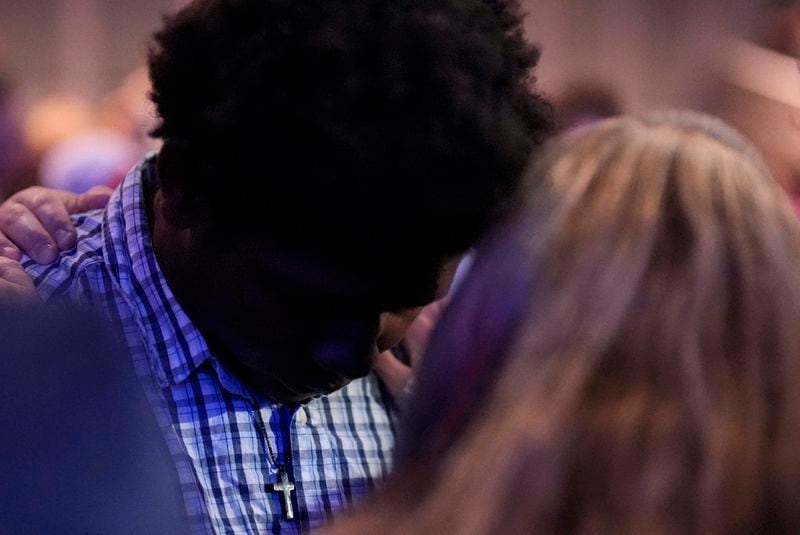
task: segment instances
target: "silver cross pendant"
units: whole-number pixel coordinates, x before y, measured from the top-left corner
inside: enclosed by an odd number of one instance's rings
[[[282,499],[284,519],[289,520],[294,520],[294,514],[292,502],[292,493],[295,489],[295,485],[289,480],[288,474],[284,466],[280,465],[278,467],[278,481],[272,485],[273,492],[278,492],[282,494]]]

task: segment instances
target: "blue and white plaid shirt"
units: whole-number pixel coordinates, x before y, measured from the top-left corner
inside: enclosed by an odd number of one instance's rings
[[[190,517],[198,523],[196,530],[223,533],[297,533],[321,527],[331,515],[366,494],[388,469],[394,438],[391,401],[382,383],[374,375],[355,381],[338,392],[316,399],[301,407],[282,406],[253,396],[243,384],[220,364],[169,289],[154,255],[145,206],[142,184],[155,182],[155,157],[148,158],[129,173],[105,209],[74,217],[79,236],[76,247],[50,266],[37,265],[27,258],[23,263],[42,295],[49,299],[63,298],[103,308],[122,328],[130,347],[134,362],[161,419],[176,460]],[[297,487],[294,495],[295,521],[283,520],[281,498],[270,486],[277,481],[277,472],[254,410],[260,410],[280,462],[290,450],[289,476]]]

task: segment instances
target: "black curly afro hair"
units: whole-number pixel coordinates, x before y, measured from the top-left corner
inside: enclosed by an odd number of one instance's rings
[[[156,35],[149,59],[153,99],[161,121],[154,134],[166,141],[161,153],[162,182],[172,180],[208,204],[220,229],[227,235],[251,231],[292,247],[334,251],[361,250],[370,255],[382,250],[442,257],[467,249],[500,213],[534,147],[540,144],[552,128],[549,104],[531,90],[539,51],[524,40],[519,2],[494,0],[198,0],[171,17]]]

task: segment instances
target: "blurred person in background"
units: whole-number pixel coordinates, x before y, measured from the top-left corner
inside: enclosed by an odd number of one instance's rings
[[[113,90],[102,100],[98,113],[98,123],[111,130],[119,133],[129,139],[139,147],[139,152],[143,154],[149,151],[160,149],[160,143],[155,139],[150,137],[149,133],[156,127],[156,111],[149,97],[151,86],[146,66],[142,66],[135,69],[127,75],[119,86]]]
[[[766,6],[761,24],[760,34],[757,38],[760,43],[767,48],[781,54],[800,59],[800,0],[769,0]]]
[[[798,211],[800,211],[800,73],[796,59],[744,42],[735,42],[729,47],[734,57],[724,77],[721,90],[712,108],[723,118],[738,128],[760,149],[775,178],[791,197]]]
[[[55,143],[43,154],[39,166],[39,184],[43,186],[81,194],[97,186],[116,187],[132,166],[148,152],[159,148],[160,144],[146,135],[155,127],[155,111],[148,97],[150,86],[145,68],[139,68],[128,75],[120,86],[107,95],[93,114],[91,124]]]
[[[109,162],[118,162],[119,144],[105,143],[106,139],[96,139],[88,144],[78,144],[82,154],[99,156],[99,161],[107,162],[99,166],[95,165],[98,158],[82,158],[77,173],[75,163],[80,159],[73,156],[74,151],[64,150],[94,127],[94,114],[91,105],[83,99],[67,94],[51,94],[37,101],[24,113],[22,124],[23,142],[18,151],[22,161],[17,178],[4,194],[11,199],[21,190],[44,183],[78,193],[85,193],[93,187],[107,183]],[[132,157],[128,154],[125,165],[131,166]],[[125,172],[115,165],[113,173]],[[111,146],[111,152],[106,154]]]
[[[96,186],[116,187],[127,172],[143,155],[129,138],[107,129],[92,128],[68,138],[49,149],[42,157],[39,165],[38,182],[41,186],[77,193],[84,193]]]
[[[792,0],[773,2],[765,12],[762,34],[754,43],[742,40],[730,40],[725,48],[725,56],[721,62],[718,86],[713,93],[709,110],[727,121],[747,136],[761,151],[774,177],[790,196],[800,213],[800,72],[798,65],[800,50],[800,3]]]
[[[54,146],[67,139],[90,128],[93,120],[93,113],[91,104],[84,99],[68,94],[52,94],[38,100],[32,104],[25,114],[23,127],[26,147],[38,162],[45,153]]]
[[[591,534],[640,533],[718,535],[800,532],[800,395],[796,386],[800,381],[800,223],[754,149],[730,128],[709,116],[677,113],[642,118],[611,119],[557,140],[531,167],[517,216],[480,249],[470,277],[447,310],[419,371],[417,389],[400,428],[394,470],[378,497],[359,514],[334,526],[330,533]]]
[[[193,519],[206,516],[213,531],[304,531],[321,525],[331,514],[367,493],[388,468],[394,439],[393,398],[371,371],[379,355],[396,345],[424,305],[446,293],[459,257],[504,210],[530,152],[550,130],[549,106],[529,88],[539,52],[524,41],[517,2],[370,3],[316,2],[313,7],[278,2],[199,0],[168,19],[156,39],[149,66],[160,121],[154,134],[165,142],[157,155],[145,159],[127,176],[104,211],[77,215],[77,245],[49,266],[24,259],[39,293],[49,300],[64,298],[97,305],[122,323],[145,383],[153,383],[172,412],[165,424],[192,459],[181,471],[184,482],[199,481],[202,499],[188,502]],[[33,208],[59,204],[42,189]],[[5,211],[5,224],[31,215]],[[66,232],[72,223],[55,217]]]
[[[565,132],[573,129],[585,127],[605,119],[617,116],[623,113],[623,107],[615,91],[609,86],[595,80],[588,79],[569,83],[554,100],[555,119],[558,132]]]
[[[149,535],[156,533],[181,534],[190,532],[175,467],[131,362],[108,357],[126,352],[120,338],[112,326],[85,309],[10,305],[4,296],[0,309],[0,338],[5,365],[0,370],[0,421],[6,437],[0,444],[0,470],[4,476],[0,491],[0,532],[7,534],[114,534]]]
[[[116,187],[127,172],[144,154],[159,147],[158,143],[147,138],[146,133],[155,126],[155,112],[148,98],[149,84],[145,71],[137,68],[95,108],[80,99],[64,95],[53,95],[34,104],[26,119],[27,146],[35,183],[43,186],[81,194],[97,186]]]
[[[41,163],[51,150],[73,137],[81,134],[91,127],[93,119],[93,111],[90,103],[84,99],[68,94],[57,93],[48,95],[34,102],[26,111],[23,118],[25,173],[25,187],[41,184]]]
[[[14,106],[12,84],[11,80],[0,72],[0,203],[13,193],[30,185],[24,182],[22,174],[23,160],[23,148],[22,133],[19,121],[18,112]]]

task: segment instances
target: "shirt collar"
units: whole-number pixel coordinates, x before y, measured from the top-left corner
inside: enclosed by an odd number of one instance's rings
[[[152,369],[162,388],[184,382],[198,368],[213,357],[207,343],[176,300],[163,275],[154,252],[150,227],[145,202],[144,187],[157,183],[156,156],[150,155],[133,169],[123,180],[111,199],[105,213],[104,230],[104,255],[106,262],[120,286],[139,329],[144,335]]]

